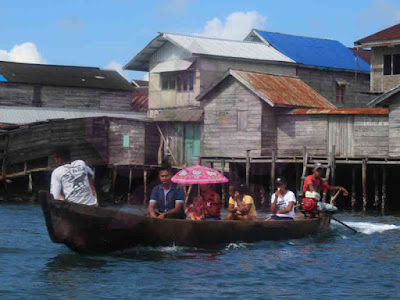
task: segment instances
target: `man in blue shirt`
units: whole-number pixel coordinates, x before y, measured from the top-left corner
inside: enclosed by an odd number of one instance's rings
[[[148,211],[151,217],[158,218],[164,218],[183,219],[185,218],[184,209],[184,195],[183,188],[175,183],[171,181],[172,176],[172,172],[169,168],[164,168],[159,171],[159,178],[161,183],[153,189],[150,197],[150,201],[148,207]],[[158,210],[159,216],[155,211],[156,206]]]

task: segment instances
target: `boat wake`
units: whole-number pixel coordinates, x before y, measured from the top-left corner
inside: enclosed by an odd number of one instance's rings
[[[225,250],[238,250],[247,249],[249,244],[247,243],[229,243],[225,248]]]
[[[391,224],[378,223],[364,222],[354,222],[346,221],[345,223],[349,226],[364,234],[370,235],[371,234],[378,233],[382,233],[389,230],[399,230],[400,226],[395,225]],[[341,226],[340,224],[335,221],[332,220],[332,224],[335,226]]]

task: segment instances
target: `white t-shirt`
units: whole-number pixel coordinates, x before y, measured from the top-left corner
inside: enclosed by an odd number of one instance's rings
[[[288,208],[289,202],[296,202],[296,199],[294,193],[290,191],[287,191],[283,198],[278,197],[277,204],[277,211]],[[287,217],[294,218],[294,204],[292,209],[289,213],[283,214],[276,214],[277,216],[282,217]],[[271,198],[271,202],[272,204],[275,200],[275,193],[274,193]]]
[[[82,204],[91,205],[97,205],[97,200],[92,191],[89,184],[88,175],[89,174],[93,176],[93,171],[81,160],[77,160],[67,164],[63,165],[57,168],[52,172],[51,179],[51,184],[50,191],[55,199],[60,199],[61,192],[65,195],[65,200]]]

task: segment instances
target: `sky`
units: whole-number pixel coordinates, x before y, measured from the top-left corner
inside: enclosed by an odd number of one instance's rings
[[[0,60],[60,65],[86,66],[115,69],[129,80],[146,78],[146,72],[123,71],[123,66],[127,63],[161,32],[165,32],[241,40],[254,28],[292,34],[335,39],[349,47],[353,46],[353,42],[390,26],[400,23],[400,0],[300,0],[149,0],[71,0],[67,1],[41,0],[0,0]]]

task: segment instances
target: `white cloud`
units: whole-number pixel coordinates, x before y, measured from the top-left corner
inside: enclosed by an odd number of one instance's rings
[[[143,80],[148,81],[149,81],[149,73],[148,72],[144,74],[143,79]]]
[[[104,68],[104,69],[108,69],[117,71],[120,75],[126,78],[128,78],[128,74],[127,72],[123,70],[123,68],[121,64],[115,61],[111,61],[111,62],[107,64]]]
[[[41,55],[37,49],[35,43],[27,42],[19,45],[15,45],[8,53],[6,50],[0,50],[0,60],[7,61],[19,62],[23,63],[27,63],[46,64],[46,60],[43,59]]]
[[[266,23],[267,18],[261,15],[256,11],[250,11],[248,12],[235,12],[231,14],[226,18],[225,22],[222,22],[219,18],[215,18],[207,22],[207,23],[200,35],[210,37],[240,40],[246,37],[247,34],[254,28],[263,29]]]

